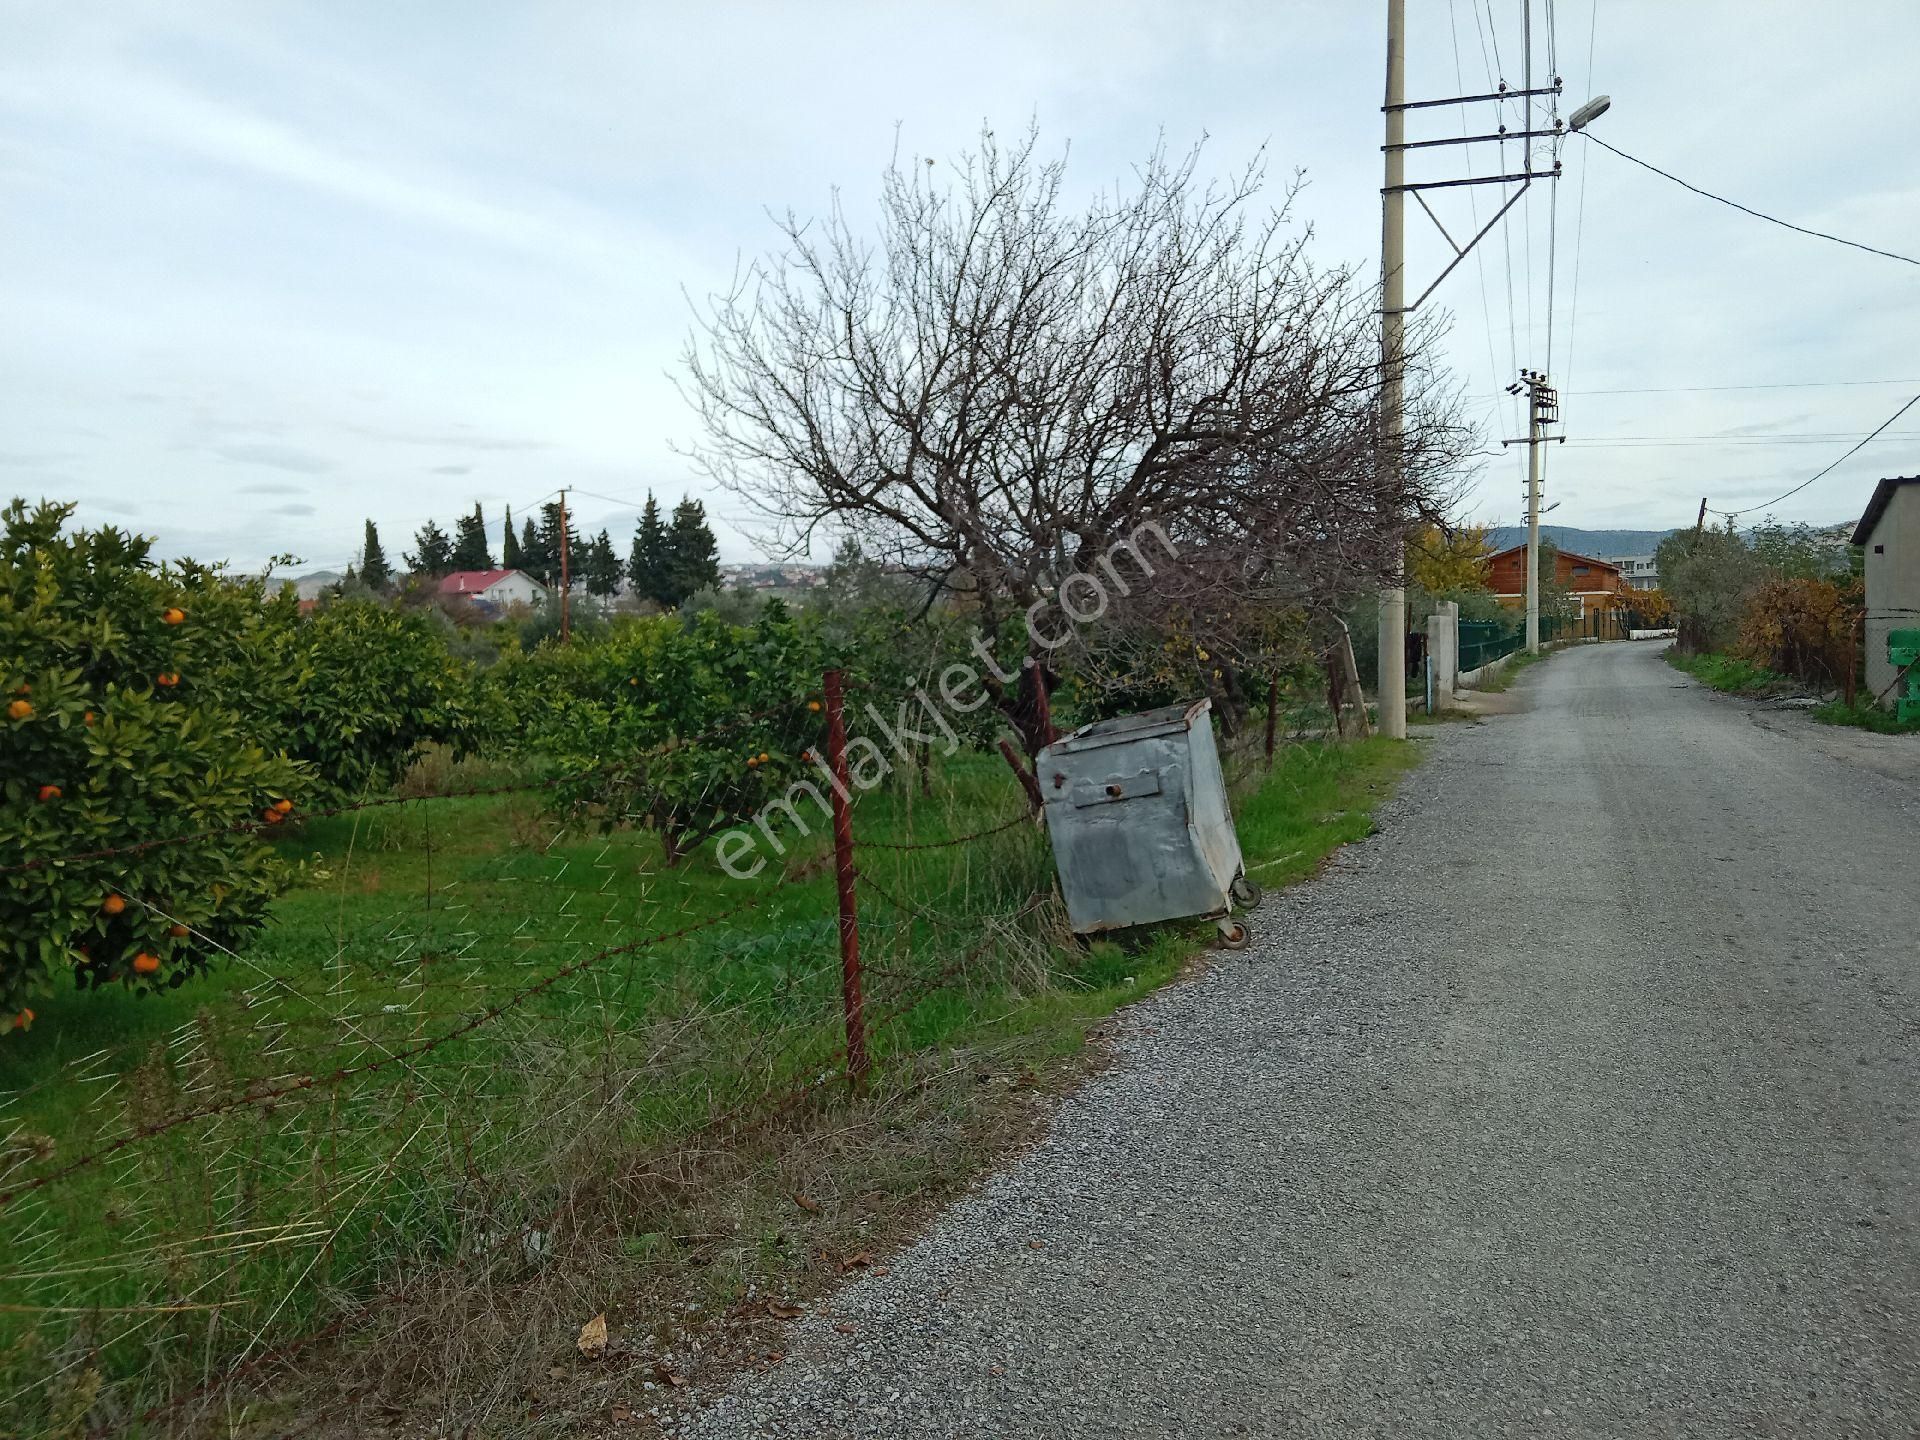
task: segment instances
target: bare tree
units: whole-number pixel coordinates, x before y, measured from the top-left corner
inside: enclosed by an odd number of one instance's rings
[[[686,350],[687,390],[706,422],[696,457],[711,476],[766,514],[795,545],[819,531],[856,536],[865,555],[974,595],[988,624],[1049,598],[1070,571],[1087,571],[1146,523],[1159,528],[1178,557],[1127,588],[1127,623],[1152,625],[1157,615],[1323,614],[1360,588],[1397,579],[1399,528],[1444,513],[1447,484],[1471,439],[1427,360],[1431,331],[1413,326],[1406,357],[1408,432],[1399,465],[1383,464],[1375,415],[1380,369],[1376,292],[1345,269],[1317,270],[1306,256],[1310,231],[1290,221],[1297,180],[1273,210],[1257,214],[1265,175],[1258,163],[1225,183],[1200,181],[1197,149],[1178,162],[1157,151],[1124,184],[1075,210],[1067,200],[1065,159],[1040,159],[1033,131],[1004,148],[989,130],[944,186],[932,162],[895,164],[884,177],[877,238],[858,235],[837,201],[823,222],[781,221],[785,247],[710,301]]]

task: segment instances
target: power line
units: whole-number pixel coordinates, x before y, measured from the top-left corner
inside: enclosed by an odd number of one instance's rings
[[[1620,149],[1595,135],[1588,129],[1579,132],[1595,144],[1692,192],[1773,224],[1814,238],[1818,238],[1920,267],[1920,259],[1794,224],[1701,188]]]
[[[1584,202],[1588,167],[1582,165],[1574,247],[1574,271],[1568,327],[1566,377],[1570,381],[1573,371],[1575,337],[1577,332],[1577,310],[1584,224]],[[1599,0],[1592,0],[1590,11],[1589,43],[1583,94],[1593,95],[1593,65],[1595,36],[1597,31],[1597,12]]]
[[[1723,385],[1610,388],[1565,392],[1585,396],[1724,392],[1784,389],[1830,388],[1882,386],[1903,386],[1920,384],[1920,380],[1908,379],[1880,380],[1781,382]]]
[[[1877,428],[1831,464],[1794,488],[1760,505],[1732,511],[1718,511],[1714,512],[1728,519],[1768,508],[1801,491],[1831,472],[1862,449],[1877,436],[1891,427],[1894,422],[1920,402],[1920,394],[1916,394]]]
[[[1501,379],[1494,346],[1491,312],[1486,285],[1484,253],[1477,245],[1474,250],[1491,378],[1497,386]],[[1457,0],[1449,0],[1449,15],[1453,55],[1456,71],[1456,85],[1460,93],[1466,93],[1463,68],[1460,56],[1457,16]],[[1479,232],[1477,201],[1474,194],[1478,187],[1468,187],[1469,206],[1475,233]],[[1463,103],[1459,108],[1462,136],[1468,135],[1470,128],[1466,107]],[[1475,173],[1471,147],[1465,147],[1468,175]],[[1474,15],[1478,21],[1477,3]]]

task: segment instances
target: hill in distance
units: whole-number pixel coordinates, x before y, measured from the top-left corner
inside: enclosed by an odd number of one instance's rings
[[[1653,554],[1660,542],[1675,531],[1671,529],[1655,530],[1589,530],[1568,526],[1544,524],[1540,527],[1542,537],[1561,550],[1600,559]],[[1527,534],[1525,527],[1515,526],[1489,527],[1487,538],[1491,549],[1497,552],[1525,542]]]

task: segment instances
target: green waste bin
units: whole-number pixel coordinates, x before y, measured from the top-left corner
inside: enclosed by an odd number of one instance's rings
[[[1888,638],[1888,659],[1897,671],[1905,671],[1905,679],[1896,708],[1896,718],[1903,722],[1920,720],[1920,629],[1909,628],[1890,631]]]

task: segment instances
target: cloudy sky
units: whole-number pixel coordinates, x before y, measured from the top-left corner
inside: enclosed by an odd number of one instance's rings
[[[396,555],[419,523],[485,502],[490,520],[569,484],[584,526],[628,534],[639,497],[687,492],[695,424],[672,384],[690,304],[774,241],[766,210],[820,211],[835,186],[860,213],[892,151],[951,157],[987,122],[1006,132],[1034,120],[1089,189],[1120,174],[1163,134],[1177,147],[1206,137],[1208,169],[1233,170],[1264,144],[1279,175],[1300,166],[1319,260],[1377,268],[1383,2],[782,4],[427,3],[0,0],[0,492],[77,500],[83,517],[157,534],[163,553],[254,564],[280,550],[336,567],[352,557],[368,515]],[[1549,368],[1564,390],[1568,440],[1548,462],[1555,522],[1651,528],[1690,522],[1702,493],[1719,509],[1756,505],[1821,469],[1920,390],[1920,269],[1778,230],[1690,194],[1575,139],[1555,205],[1544,183],[1434,297],[1453,320],[1448,352],[1495,450],[1471,495],[1478,519],[1518,518],[1520,459],[1496,452],[1517,421],[1498,402],[1516,364]],[[1688,180],[1796,222],[1895,250],[1920,251],[1920,166],[1909,97],[1920,10],[1908,0],[1560,2],[1551,39],[1570,108],[1590,92],[1614,97],[1599,134]],[[1523,0],[1410,0],[1409,95],[1434,98],[1520,83]],[[1852,518],[1877,475],[1920,470],[1920,406],[1878,443],[1778,509],[1782,518]],[[1501,157],[1489,146],[1425,152],[1420,175],[1490,171]],[[1495,106],[1417,114],[1420,137],[1493,129]],[[1493,188],[1434,198],[1455,235],[1489,215]],[[1409,259],[1417,289],[1449,253],[1413,210]],[[1547,4],[1534,0],[1535,69],[1548,69]],[[726,559],[757,553],[746,529],[720,524]],[[723,523],[737,502],[704,495]]]

